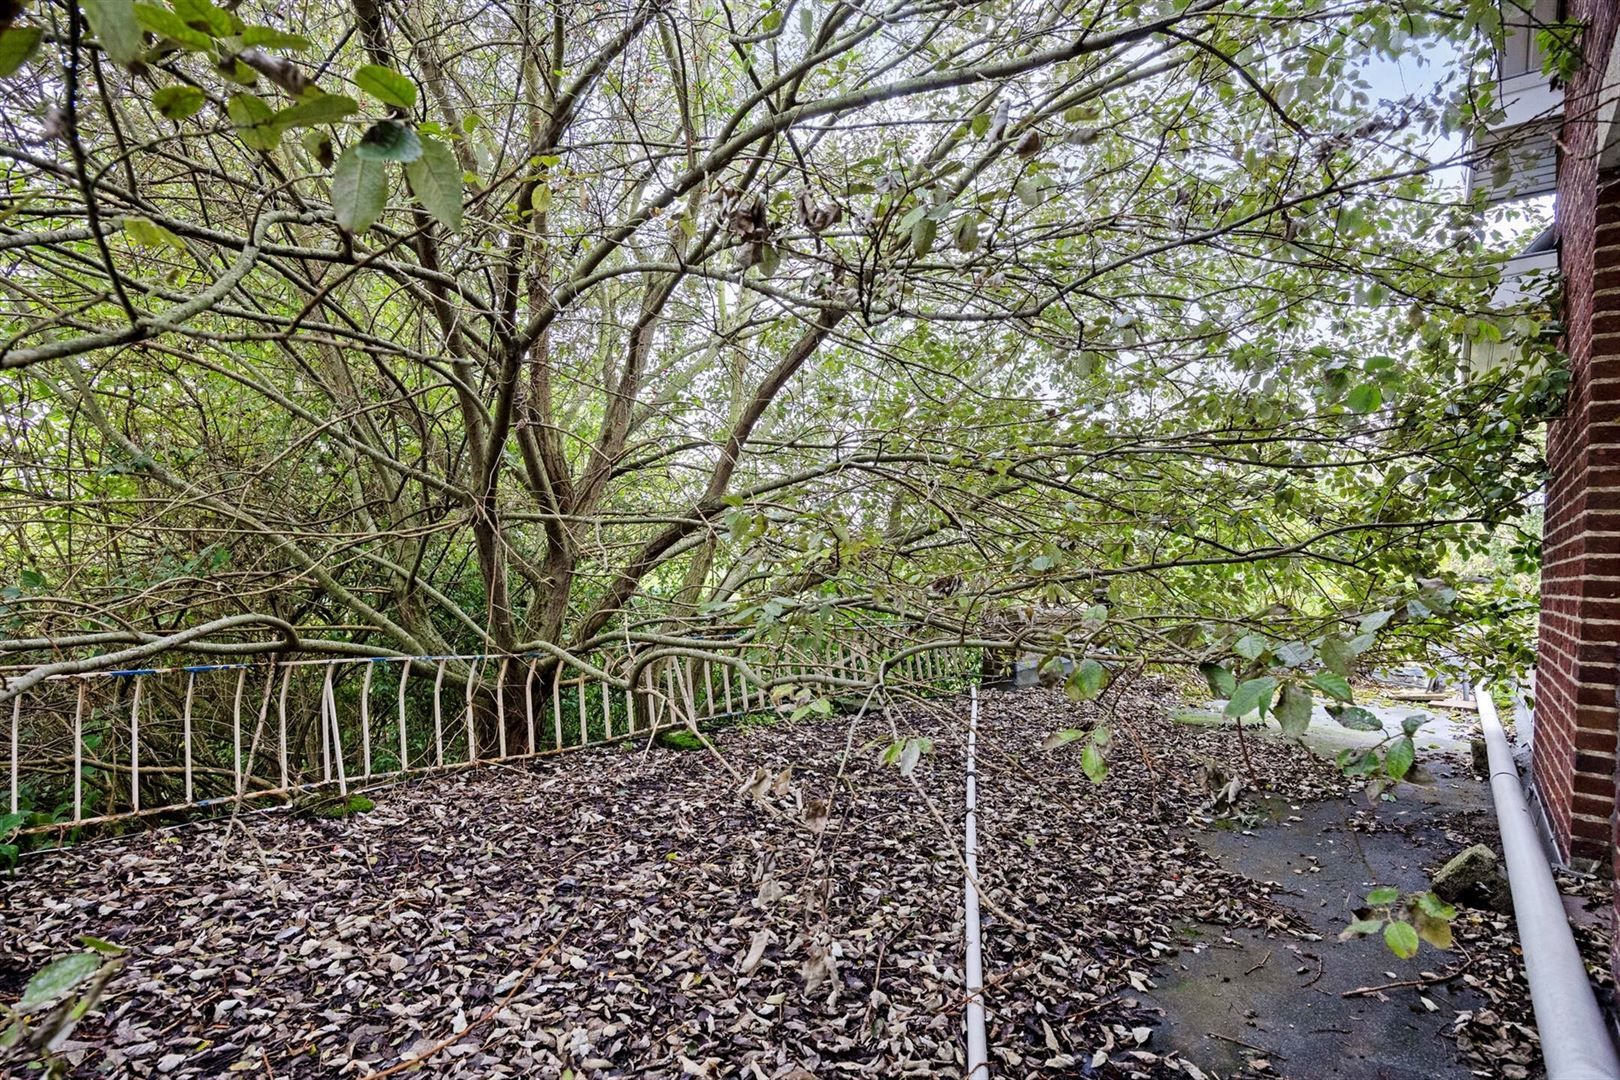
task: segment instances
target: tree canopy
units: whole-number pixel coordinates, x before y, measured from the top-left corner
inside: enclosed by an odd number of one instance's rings
[[[628,0],[566,5],[514,0],[51,2],[12,8],[0,44],[0,417],[9,440],[0,541],[14,570],[2,611],[12,653],[135,644],[226,619],[191,647],[231,652],[282,646],[278,625],[312,652],[389,655],[715,643],[765,632],[817,635],[871,622],[1125,663],[1203,663],[1215,687],[1297,715],[1301,695],[1348,701],[1341,679],[1368,650],[1413,648],[1458,622],[1490,628],[1491,655],[1515,660],[1522,596],[1465,572],[1482,555],[1533,566],[1535,543],[1511,531],[1540,478],[1534,428],[1560,402],[1563,377],[1543,312],[1488,308],[1500,270],[1482,203],[1455,184],[1456,144],[1494,115],[1489,62],[1496,4],[1227,0],[1021,2]],[[1382,101],[1368,71],[1414,53],[1434,57],[1435,92]]]

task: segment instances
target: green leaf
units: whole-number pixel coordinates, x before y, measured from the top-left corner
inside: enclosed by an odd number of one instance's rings
[[[979,215],[975,212],[970,212],[959,219],[955,226],[954,237],[956,248],[963,253],[972,253],[980,246]]]
[[[1382,731],[1382,723],[1375,715],[1363,708],[1355,706],[1347,706],[1342,708],[1330,709],[1330,713],[1341,726],[1357,731]]]
[[[1204,676],[1213,695],[1218,698],[1230,699],[1236,688],[1236,681],[1234,675],[1224,666],[1211,662],[1204,662],[1199,665],[1199,670]]]
[[[1335,637],[1326,637],[1322,641],[1318,651],[1323,664],[1328,670],[1346,678],[1353,673],[1357,653],[1345,640]]]
[[[373,224],[384,208],[388,193],[388,183],[384,162],[360,155],[357,147],[351,147],[342,154],[334,168],[332,178],[332,204],[339,226],[355,234],[362,233]]]
[[[385,66],[369,64],[356,69],[353,81],[363,91],[386,104],[409,110],[415,106],[417,99],[417,88],[409,78]]]
[[[761,276],[768,279],[774,275],[780,264],[780,251],[774,244],[761,244],[759,250],[758,265],[760,269]]]
[[[1108,681],[1107,672],[1103,665],[1095,660],[1088,658],[1081,661],[1067,680],[1065,688],[1066,692],[1071,699],[1078,701],[1092,700],[1098,696]]]
[[[264,26],[248,26],[242,31],[241,38],[245,46],[294,51],[303,51],[311,48],[312,43],[306,37],[281,31],[272,27]]]
[[[1302,735],[1308,728],[1312,712],[1313,698],[1309,692],[1293,683],[1287,683],[1283,687],[1275,709],[1275,715],[1284,734],[1294,737]]]
[[[1276,656],[1278,661],[1286,667],[1297,667],[1309,661],[1315,654],[1309,645],[1300,641],[1292,641],[1284,644],[1276,650]]]
[[[1355,412],[1363,414],[1371,412],[1377,409],[1381,403],[1382,395],[1380,388],[1374,383],[1362,383],[1351,390],[1345,401],[1346,407]]]
[[[911,228],[911,246],[914,257],[920,258],[926,255],[931,250],[937,236],[938,223],[928,217],[923,217],[915,222]]]
[[[152,105],[166,118],[172,121],[179,121],[190,117],[201,111],[207,100],[206,95],[198,88],[182,85],[172,85],[159,88],[152,96]]]
[[[1385,755],[1385,771],[1392,779],[1400,780],[1408,773],[1415,760],[1415,746],[1410,736],[1403,736],[1392,745]]]
[[[8,836],[21,827],[26,822],[28,814],[19,812],[0,815],[0,836]]]
[[[252,87],[257,83],[258,73],[239,59],[232,57],[220,62],[216,68],[223,77],[241,86]]]
[[[238,93],[230,97],[227,103],[227,113],[235,126],[243,143],[251,149],[267,151],[276,148],[280,139],[280,129],[272,123],[273,110],[262,98],[250,93]]]
[[[334,94],[320,94],[276,112],[270,119],[270,123],[280,128],[293,127],[304,127],[334,123],[339,121],[358,110],[358,103],[348,96]]]
[[[135,19],[142,28],[167,39],[184,48],[194,51],[205,51],[213,48],[213,40],[209,35],[191,27],[175,12],[149,4],[138,3],[133,5]]]
[[[24,567],[19,573],[19,581],[24,588],[31,590],[43,590],[46,586],[47,580],[41,572],[31,567]]]
[[[1398,888],[1391,886],[1382,886],[1374,889],[1366,895],[1366,901],[1369,905],[1378,906],[1385,906],[1395,903],[1399,898],[1400,894]]]
[[[1343,675],[1328,671],[1318,673],[1311,678],[1311,684],[1329,696],[1342,702],[1349,703],[1353,701],[1353,693],[1347,680]]]
[[[1273,693],[1277,686],[1277,680],[1273,677],[1268,676],[1248,680],[1239,685],[1228,702],[1224,711],[1226,715],[1240,718],[1249,714],[1258,712],[1262,720],[1270,706]]]
[[[108,57],[119,65],[129,67],[144,53],[144,43],[133,5],[126,0],[80,0],[80,6],[101,47]]]
[[[1447,903],[1436,894],[1431,891],[1416,895],[1416,906],[1425,914],[1432,918],[1449,921],[1455,918],[1457,913],[1455,907]]]
[[[329,133],[319,128],[313,128],[304,132],[299,141],[311,157],[322,169],[329,169],[333,165],[335,154],[331,137]]]
[[[43,36],[43,28],[35,26],[11,27],[0,32],[0,78],[10,77],[29,60],[37,49]]]
[[[1402,959],[1409,959],[1417,954],[1419,947],[1419,938],[1417,932],[1409,923],[1392,921],[1385,929],[1384,938],[1387,946],[1397,956]]]
[[[393,120],[383,120],[372,125],[364,134],[360,142],[353,149],[362,157],[375,162],[394,161],[403,163],[417,160],[422,155],[422,144],[415,131],[407,125]]]
[[[240,22],[232,15],[216,6],[208,0],[171,0],[171,5],[182,20],[189,26],[215,37],[223,37],[235,33],[240,26]]]
[[[1439,585],[1423,589],[1422,595],[1430,608],[1439,612],[1450,612],[1457,597],[1457,591],[1449,586]]]
[[[1233,645],[1233,651],[1239,656],[1252,661],[1257,659],[1267,650],[1268,642],[1264,636],[1256,633],[1252,633],[1239,638]]]
[[[1405,717],[1402,721],[1402,728],[1404,733],[1408,736],[1413,736],[1430,717],[1420,714],[1413,714]]]
[[[549,213],[554,203],[553,194],[548,184],[542,182],[535,187],[531,198],[531,205],[534,212],[538,214]]]
[[[1342,940],[1378,932],[1384,926],[1384,920],[1378,919],[1356,919],[1340,934]]]
[[[1022,203],[1032,208],[1040,205],[1043,197],[1043,188],[1040,181],[1041,177],[1037,175],[1024,178],[1015,183],[1014,193]]]
[[[1106,777],[1107,769],[1107,763],[1103,754],[1095,742],[1088,742],[1082,753],[1081,762],[1082,772],[1095,784],[1101,784]]]
[[[88,934],[80,935],[80,942],[89,949],[100,954],[110,956],[119,956],[127,951],[126,947],[116,944]]]
[[[1347,775],[1365,775],[1377,770],[1378,764],[1374,756],[1364,750],[1353,748],[1347,748],[1340,751],[1336,756],[1336,762],[1339,768]]]
[[[1361,619],[1358,628],[1361,633],[1366,634],[1374,633],[1388,624],[1395,613],[1393,610],[1383,610],[1368,614]]]
[[[1042,750],[1051,751],[1086,736],[1085,730],[1069,728],[1053,732],[1044,737],[1041,744]]]
[[[100,966],[102,960],[94,953],[75,953],[51,962],[34,974],[27,984],[22,997],[15,1006],[16,1011],[24,1013],[34,1012],[61,999],[90,977]]]

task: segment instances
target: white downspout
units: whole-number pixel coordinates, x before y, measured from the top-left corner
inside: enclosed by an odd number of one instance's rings
[[[981,944],[977,857],[976,812],[976,771],[975,760],[978,700],[976,686],[970,688],[970,712],[966,759],[965,826],[964,855],[967,873],[965,883],[965,987],[968,997],[964,1016],[966,1040],[966,1080],[989,1080],[983,992],[983,968]]]
[[[1491,785],[1519,938],[1548,1080],[1620,1080],[1620,1063],[1568,923],[1567,916],[1524,796],[1519,775],[1487,684],[1476,688],[1476,699],[1489,760]]]

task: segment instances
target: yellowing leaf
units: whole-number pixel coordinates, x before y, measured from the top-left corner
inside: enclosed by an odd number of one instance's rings
[[[131,217],[124,220],[123,229],[126,235],[135,243],[143,247],[152,248],[170,247],[184,250],[184,243],[168,229],[143,217]]]

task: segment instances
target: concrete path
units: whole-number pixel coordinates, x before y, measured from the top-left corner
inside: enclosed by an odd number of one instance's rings
[[[1414,711],[1436,716],[1418,732],[1420,775],[1399,787],[1397,800],[1370,805],[1362,798],[1270,807],[1270,819],[1249,829],[1209,830],[1196,835],[1199,843],[1231,871],[1277,885],[1275,900],[1304,919],[1322,940],[1193,924],[1185,928],[1186,949],[1167,966],[1147,1000],[1165,1017],[1152,1039],[1156,1050],[1177,1050],[1221,1073],[1358,1080],[1445,1080],[1476,1076],[1446,1035],[1460,1010],[1479,1010],[1489,1003],[1459,980],[1421,990],[1407,986],[1374,995],[1343,997],[1344,992],[1446,970],[1460,958],[1425,946],[1413,961],[1399,961],[1377,938],[1341,943],[1337,938],[1373,886],[1394,884],[1404,892],[1426,890],[1430,872],[1472,841],[1495,842],[1494,818],[1487,787],[1467,774],[1467,740],[1472,716],[1399,704],[1374,708],[1392,732]],[[1344,730],[1323,714],[1313,722],[1309,740],[1325,751],[1376,741],[1378,735]]]

